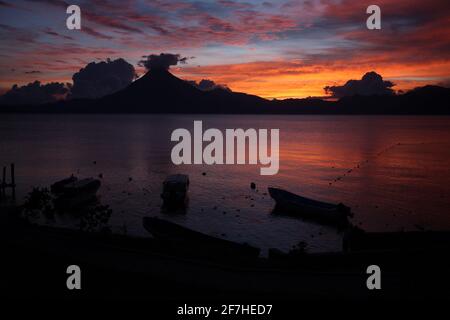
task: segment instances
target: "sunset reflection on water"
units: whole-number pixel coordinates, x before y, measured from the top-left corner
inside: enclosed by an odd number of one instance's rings
[[[44,186],[73,173],[82,177],[103,175],[101,193],[102,202],[110,204],[114,211],[111,221],[113,231],[120,232],[125,225],[130,235],[149,236],[141,224],[142,216],[160,216],[206,233],[233,240],[249,243],[264,248],[276,247],[286,250],[299,241],[306,241],[310,251],[335,251],[341,248],[341,234],[331,228],[292,218],[271,215],[274,202],[267,194],[267,186],[277,186],[307,197],[335,203],[342,202],[352,208],[355,215],[352,222],[367,230],[380,231],[414,230],[418,228],[433,229],[450,229],[450,117],[350,116],[318,116],[142,115],[5,115],[0,121],[1,149],[0,164],[16,163],[16,177],[19,197],[23,197],[34,185]],[[177,167],[171,164],[170,151],[174,144],[170,140],[170,133],[177,128],[192,128],[194,120],[202,120],[205,128],[253,128],[280,128],[280,170],[276,176],[260,176],[260,165],[182,165]],[[161,212],[161,183],[169,173],[185,173],[190,175],[189,207],[186,215],[168,215]],[[74,225],[70,219],[61,218],[62,225]],[[256,182],[257,190],[250,190],[250,182]]]

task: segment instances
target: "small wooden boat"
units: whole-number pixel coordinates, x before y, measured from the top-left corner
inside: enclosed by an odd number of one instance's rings
[[[260,250],[247,244],[242,244],[214,237],[189,229],[177,224],[153,217],[143,217],[143,224],[145,229],[153,235],[155,239],[160,240],[164,242],[180,248],[183,250],[189,250],[196,253],[203,253],[212,257],[217,256],[233,258],[234,257],[241,257],[256,258],[259,256]]]
[[[58,185],[58,190],[57,197],[54,202],[56,207],[60,209],[70,209],[77,208],[86,204],[96,199],[96,194],[101,185],[100,181],[96,179],[90,178],[80,180],[77,179],[71,182],[67,179],[66,183],[62,185]]]
[[[285,213],[316,221],[320,223],[341,226],[348,224],[348,217],[351,216],[351,209],[341,203],[336,205],[303,197],[281,189],[269,187],[268,190],[270,195],[276,202],[276,206],[274,212],[282,214]]]
[[[164,206],[169,207],[176,207],[185,204],[186,197],[189,186],[189,179],[188,175],[180,174],[174,174],[176,175],[171,175],[167,177],[163,183],[163,191],[161,197],[164,202]]]
[[[78,178],[72,175],[71,176],[60,181],[58,181],[51,185],[51,192],[54,194],[60,194],[65,190],[63,190],[65,186],[71,183],[78,181]]]

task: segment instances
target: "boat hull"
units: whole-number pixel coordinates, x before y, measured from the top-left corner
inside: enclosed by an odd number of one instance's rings
[[[302,197],[284,190],[276,188],[270,188],[268,189],[270,196],[277,202],[273,213],[280,214],[285,214],[295,216],[324,224],[343,226],[348,225],[349,208],[342,205],[336,205],[323,202],[317,201]]]
[[[163,192],[161,193],[161,197],[163,200],[163,207],[170,209],[182,208],[186,206],[187,200],[187,194],[189,186],[189,178],[187,175],[179,174],[175,174],[167,177],[163,184]]]
[[[58,193],[53,192],[58,196],[54,201],[55,207],[59,210],[68,210],[77,209],[97,200],[97,192],[101,185],[101,181],[94,179],[86,179],[82,180],[76,180],[72,182],[69,182],[60,187],[60,189]]]
[[[260,252],[260,248],[251,247],[250,245],[238,243],[218,238],[201,233],[161,219],[150,217],[145,217],[143,220],[143,224],[146,230],[150,232],[154,237],[154,238],[181,250],[185,251],[187,250],[195,254],[199,254],[214,257],[238,257],[257,258]]]

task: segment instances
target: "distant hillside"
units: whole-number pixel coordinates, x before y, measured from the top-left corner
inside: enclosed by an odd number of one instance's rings
[[[425,86],[400,95],[368,96],[359,96],[345,97],[333,102],[314,98],[302,99],[267,100],[257,96],[233,92],[219,88],[208,91],[202,91],[189,83],[176,77],[167,71],[158,70],[149,72],[126,88],[115,93],[98,99],[77,99],[36,106],[0,106],[0,112],[70,113],[170,113],[269,114],[431,114],[450,114],[450,89],[436,86]]]

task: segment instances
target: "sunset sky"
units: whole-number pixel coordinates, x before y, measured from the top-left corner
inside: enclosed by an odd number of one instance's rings
[[[0,91],[3,92],[14,84],[23,85],[36,80],[43,82],[71,82],[72,75],[91,61],[122,58],[135,66],[138,74],[143,74],[144,68],[137,65],[142,56],[164,52],[175,53],[189,58],[185,64],[170,68],[172,72],[183,79],[195,80],[208,79],[229,86],[232,90],[254,94],[269,98],[324,96],[324,86],[340,85],[351,79],[360,79],[363,74],[373,70],[396,84],[394,90],[405,90],[427,84],[450,85],[450,6],[448,0],[306,1],[227,1],[146,1],[132,0],[110,1],[63,1],[59,0],[17,1],[0,0]],[[66,26],[66,9],[69,4],[80,5],[82,13],[82,30],[68,30]],[[381,7],[382,30],[367,30],[366,25],[366,9],[371,3]]]

